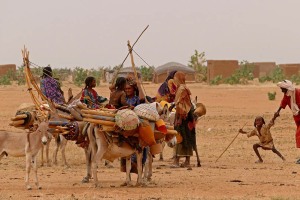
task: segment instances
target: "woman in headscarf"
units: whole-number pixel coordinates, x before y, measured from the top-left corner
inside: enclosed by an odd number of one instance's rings
[[[168,102],[170,103],[174,102],[176,90],[176,84],[174,82],[174,75],[175,75],[177,71],[171,71],[166,79],[159,88],[156,97],[156,102],[159,102],[163,100]]]
[[[175,130],[182,136],[182,142],[176,145],[176,157],[174,161],[174,167],[179,167],[179,161],[181,157],[186,157],[185,161],[181,166],[190,168],[190,158],[193,154],[193,146],[196,145],[196,140],[195,123],[193,115],[194,108],[193,107],[190,96],[191,94],[190,90],[187,87],[185,83],[185,73],[178,71],[174,77],[174,81],[177,86],[177,89],[175,99],[176,112],[174,126]]]
[[[54,103],[61,104],[65,103],[65,100],[63,95],[63,91],[61,90],[59,82],[54,78],[52,76],[52,69],[50,66],[46,66],[48,67],[43,68],[43,73],[42,78],[40,82],[40,87],[42,92],[46,97],[54,102]]]
[[[133,106],[134,107],[140,104],[139,91],[136,81],[134,81],[134,79],[130,77],[128,78],[127,79],[125,88],[126,98],[126,102],[127,102],[129,106]]]
[[[296,136],[295,134],[296,142],[296,147],[299,148],[300,148],[300,115],[299,111],[300,105],[300,89],[294,87],[292,82],[288,80],[284,80],[282,81],[277,83],[277,86],[281,88],[281,90],[284,94],[284,95],[279,108],[275,114],[279,115],[281,109],[285,109],[287,105],[291,109],[296,126]],[[296,164],[300,164],[300,160],[299,158],[296,162]]]

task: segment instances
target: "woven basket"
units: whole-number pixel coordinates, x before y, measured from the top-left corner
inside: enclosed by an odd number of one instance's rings
[[[119,111],[118,111],[115,116],[116,125],[120,127],[121,129],[126,130],[133,130],[137,128],[139,124],[139,119],[136,113],[129,109],[124,109]]]
[[[159,120],[159,115],[155,107],[156,106],[154,106],[150,104],[141,104],[139,105],[134,108],[134,112],[140,117],[144,119],[150,120],[151,121],[155,121]]]

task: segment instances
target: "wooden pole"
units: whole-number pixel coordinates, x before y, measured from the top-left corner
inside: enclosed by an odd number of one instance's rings
[[[129,52],[128,52],[125,58],[117,70],[117,71],[114,75],[112,79],[112,85],[115,84],[116,79],[117,77],[117,75],[123,66],[124,63],[129,55]],[[131,49],[133,48],[143,34],[148,28],[149,26],[148,24],[146,27],[139,36],[133,44]]]
[[[227,150],[235,140],[238,136],[240,133],[238,132],[237,134],[226,148],[218,158],[217,158],[215,162],[217,162]],[[247,123],[247,122],[243,125],[242,130],[244,127]]]
[[[128,48],[131,60],[131,62],[134,73],[135,78],[138,86],[139,92],[139,98],[141,99],[145,99],[145,102],[148,103],[149,103],[145,97],[146,97],[145,92],[141,86],[142,83],[140,81],[138,77],[138,76],[135,65],[133,56],[132,51],[132,45],[131,47],[130,42],[128,39]]]

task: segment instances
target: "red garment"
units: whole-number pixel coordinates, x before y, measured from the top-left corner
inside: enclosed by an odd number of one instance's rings
[[[298,114],[297,116],[293,116],[294,118],[295,123],[297,127],[295,136],[296,140],[296,147],[299,148],[300,148],[300,115]],[[290,96],[284,95],[284,96],[281,102],[280,107],[284,109],[287,107],[285,106],[289,106],[290,109],[291,107]],[[296,88],[295,91],[295,95],[296,103],[300,109],[300,89]]]

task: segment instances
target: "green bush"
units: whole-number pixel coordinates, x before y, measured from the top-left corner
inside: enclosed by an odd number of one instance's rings
[[[141,66],[139,69],[141,73],[142,79],[144,81],[152,81],[154,72],[154,67]]]
[[[276,94],[276,92],[268,92],[268,99],[271,100],[275,100]]]
[[[291,81],[297,85],[299,85],[300,83],[300,75],[299,74],[297,75],[292,75],[290,79]]]
[[[88,70],[85,69],[81,67],[76,67],[73,72],[73,80],[75,85],[80,87],[81,86],[82,86],[85,80],[88,75]]]
[[[276,83],[285,79],[287,77],[285,77],[282,69],[278,66],[276,66],[276,68],[267,76],[266,76],[259,78],[259,81],[262,83],[268,81],[273,81],[271,82]]]
[[[233,74],[229,77],[224,80],[224,83],[231,84],[231,85],[236,84],[247,84],[248,82],[248,80],[253,80],[254,78],[253,71],[255,66],[247,61],[242,61],[240,64],[240,68],[236,70],[234,74]]]
[[[8,74],[6,74],[0,77],[0,85],[11,85],[11,80]]]
[[[93,76],[96,80],[96,85],[99,86],[100,84],[101,77],[102,75],[102,71],[100,67],[98,70],[92,69],[89,71],[88,72],[88,76]]]
[[[215,78],[211,80],[210,83],[212,85],[219,85],[222,81],[222,75],[216,75],[218,76],[214,77]]]

